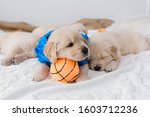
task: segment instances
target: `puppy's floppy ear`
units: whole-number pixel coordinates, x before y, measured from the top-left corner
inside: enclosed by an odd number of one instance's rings
[[[117,47],[113,45],[112,46],[106,47],[107,52],[111,55],[113,59],[118,59],[119,55],[120,55]]]
[[[118,59],[119,55],[118,57],[119,53],[117,52],[119,52],[117,47],[116,46],[112,46],[110,47],[111,55],[112,55],[114,59]]]
[[[113,46],[111,46],[111,52],[115,54],[117,54],[117,47]]]
[[[53,42],[48,42],[45,47],[44,49],[44,53],[47,58],[48,58],[53,62],[55,62],[57,59],[56,48],[56,44]]]

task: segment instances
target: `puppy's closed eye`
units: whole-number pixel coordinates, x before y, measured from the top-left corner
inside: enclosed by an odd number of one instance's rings
[[[99,60],[103,60],[105,58],[103,56],[99,56],[98,58]]]
[[[103,56],[99,57],[100,61],[102,58],[102,60],[109,57],[110,56]]]
[[[73,43],[71,42],[65,47],[72,47],[73,45]]]

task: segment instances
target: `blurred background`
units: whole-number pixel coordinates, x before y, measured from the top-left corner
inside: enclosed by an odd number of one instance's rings
[[[133,17],[149,15],[150,14],[150,10],[149,8],[150,4],[149,0],[0,0],[0,20],[9,21],[25,21],[34,24],[38,25],[53,24],[66,24],[71,23],[78,20],[82,18],[109,18],[115,21],[128,19]]]

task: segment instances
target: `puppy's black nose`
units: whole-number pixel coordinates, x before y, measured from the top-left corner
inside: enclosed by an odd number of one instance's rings
[[[88,48],[84,47],[82,50],[82,51],[84,54],[88,54]]]
[[[100,71],[101,69],[101,67],[97,65],[94,67],[95,72],[96,71]]]

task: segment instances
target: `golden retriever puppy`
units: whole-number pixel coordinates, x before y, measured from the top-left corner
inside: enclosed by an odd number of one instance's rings
[[[18,64],[22,62],[27,59],[31,58],[35,58],[36,57],[35,54],[35,48],[40,37],[37,37],[41,34],[42,35],[40,31],[37,30],[39,29],[35,29],[35,31],[37,35],[34,35],[34,33],[22,32],[21,31],[11,32],[6,34],[0,38],[0,53],[4,55],[4,57],[1,61],[2,66],[3,65],[8,65],[6,66],[13,64]],[[53,30],[57,27],[51,26],[51,30]]]
[[[35,57],[35,54],[34,49],[36,45],[37,41],[34,39],[32,34],[31,33],[23,32],[11,32],[13,33],[8,33],[2,37],[0,39],[0,53],[4,55],[4,57],[1,61],[1,64],[4,65],[18,64],[23,61],[29,58]]]
[[[107,32],[97,32],[91,36],[90,41],[90,47],[91,53],[89,61],[90,61],[90,65],[89,63],[90,69],[98,71],[103,71],[110,72],[117,69],[119,63],[122,55],[123,56],[129,54],[135,54],[141,51],[144,51],[150,49],[150,44],[148,38],[141,35],[135,32],[122,31],[114,32],[109,31]]]
[[[87,43],[82,36],[80,31],[84,31],[83,27],[78,24],[74,24],[76,25],[71,25],[62,27],[58,29],[53,32],[52,33],[48,38],[46,35],[48,41],[47,42],[45,46],[44,44],[44,53],[47,58],[52,62],[56,61],[58,57],[59,58],[66,58],[71,59],[77,61],[81,61],[89,57],[90,53],[89,48]],[[38,72],[35,75],[34,80],[36,81],[40,81],[46,79],[49,74],[50,70],[48,65],[42,63],[39,68]],[[88,64],[86,64],[80,67],[80,72],[79,76],[78,81],[88,79]]]

